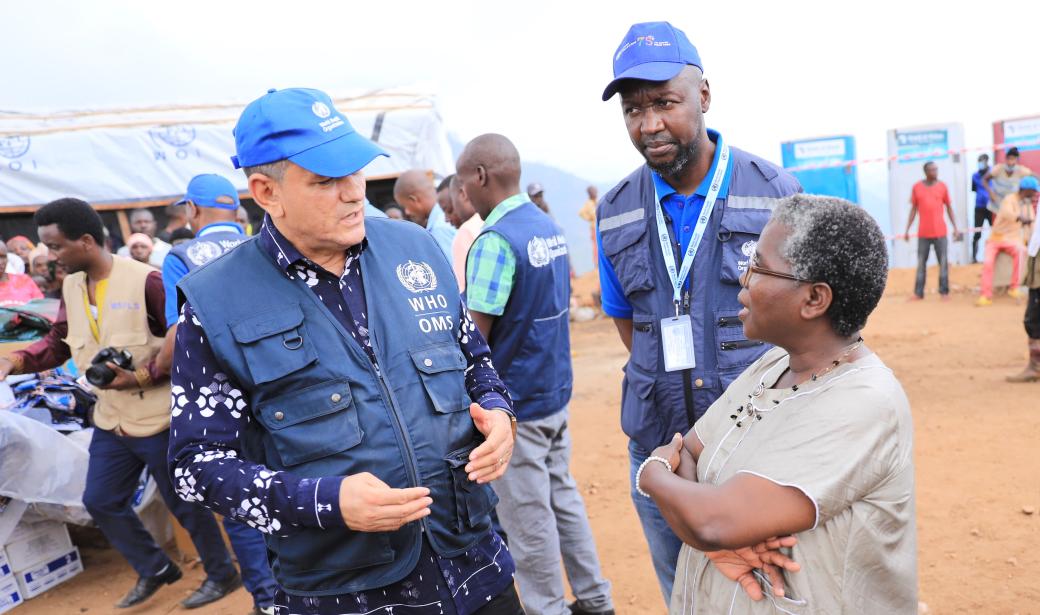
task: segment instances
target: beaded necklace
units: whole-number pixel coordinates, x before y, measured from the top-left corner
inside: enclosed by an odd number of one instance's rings
[[[747,397],[749,401],[736,409],[735,414],[730,415],[731,419],[735,421],[738,428],[742,427],[743,421],[752,419],[757,420],[762,420],[762,413],[768,409],[758,408],[755,404],[755,399],[762,396],[767,388],[765,383],[767,374],[763,374],[758,384]],[[864,341],[860,336],[856,342],[846,347],[840,355],[823,371],[811,373],[810,382],[815,382],[821,377],[831,372],[863,345]],[[781,400],[773,400],[774,406],[770,410],[781,404]],[[799,389],[799,385],[792,385],[792,391],[797,392]],[[777,378],[777,380],[791,368],[787,367]]]

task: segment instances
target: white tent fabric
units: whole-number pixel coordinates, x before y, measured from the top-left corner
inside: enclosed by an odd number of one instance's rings
[[[239,190],[247,189],[243,172],[234,169],[229,160],[234,151],[232,128],[246,102],[231,104],[75,111],[47,114],[30,114],[0,110],[0,208],[39,205],[64,196],[75,196],[96,204],[130,203],[180,197],[192,176],[202,173],[219,173],[230,179]],[[433,96],[404,90],[384,90],[333,100],[360,134],[375,139],[391,156],[378,158],[364,170],[369,178],[393,176],[412,168],[430,169],[437,177],[452,173],[454,165],[449,142]]]

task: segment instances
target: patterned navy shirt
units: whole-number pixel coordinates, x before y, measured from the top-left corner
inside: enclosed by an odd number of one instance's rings
[[[184,304],[178,324],[177,345],[171,378],[173,400],[170,451],[176,490],[182,499],[201,503],[226,516],[265,532],[285,537],[304,527],[321,528],[344,524],[339,505],[340,477],[297,477],[288,472],[276,472],[240,457],[239,433],[252,419],[249,400],[236,380],[222,372],[190,303]],[[279,594],[276,606],[279,613],[309,614],[392,613],[395,607],[405,607],[410,615],[472,613],[512,585],[515,565],[503,541],[494,531],[463,555],[448,559],[437,555],[424,537],[418,565],[405,579],[381,589],[338,596],[310,597]],[[367,240],[349,249],[343,274],[339,278],[301,255],[267,218],[261,230],[260,243],[289,277],[312,289],[375,363],[376,359],[368,336],[365,294],[360,266]],[[507,391],[491,363],[489,347],[460,300],[458,339],[468,364],[464,381],[471,398],[485,408],[511,409]]]

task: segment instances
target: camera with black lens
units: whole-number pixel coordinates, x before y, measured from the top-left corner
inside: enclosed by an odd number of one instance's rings
[[[107,347],[100,350],[91,361],[91,365],[84,374],[88,382],[95,386],[106,386],[114,380],[116,373],[106,364],[110,362],[125,370],[132,370],[133,356],[126,350],[117,350],[111,347]]]

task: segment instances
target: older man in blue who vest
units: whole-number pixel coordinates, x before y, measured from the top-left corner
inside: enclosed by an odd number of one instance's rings
[[[737,300],[740,276],[747,268],[760,233],[780,198],[802,190],[797,181],[774,164],[725,144],[720,133],[706,128],[703,116],[710,107],[711,93],[698,52],[683,32],[665,21],[632,25],[613,55],[614,78],[603,92],[604,101],[620,93],[622,115],[632,143],[647,162],[606,193],[596,214],[603,310],[614,319],[622,340],[630,352],[622,387],[621,427],[629,437],[631,492],[651,553],[664,598],[669,601],[680,543],[650,499],[639,495],[636,483],[639,470],[651,452],[677,432],[685,433],[735,378],[767,349],[762,343],[746,340],[738,314],[741,306]]]
[[[169,465],[179,495],[264,532],[278,591],[275,602],[276,613],[407,612],[411,614],[512,615],[523,612],[513,585],[514,561],[493,528],[489,512],[498,500],[488,483],[503,476],[512,451],[515,423],[507,390],[493,368],[489,347],[468,315],[447,259],[425,229],[386,219],[365,219],[365,166],[384,151],[357,133],[325,93],[308,88],[270,91],[246,107],[235,128],[236,166],[245,170],[252,198],[267,212],[257,236],[184,277],[178,288],[183,298],[172,371],[173,415]]]
[[[184,208],[186,221],[197,231],[194,239],[174,246],[164,259],[162,275],[166,296],[166,321],[169,327],[166,341],[158,359],[167,367],[171,361],[179,314],[177,298],[177,284],[188,273],[210,262],[247,239],[244,228],[236,222],[240,203],[239,196],[230,181],[220,175],[204,174],[194,177],[189,183],[185,197],[173,204]],[[255,615],[266,615],[274,612],[274,602],[277,586],[267,560],[267,549],[262,534],[255,529],[225,516],[223,524],[240,567],[243,584],[253,597]]]
[[[494,486],[502,504],[496,509],[516,561],[519,590],[525,607],[532,615],[613,614],[610,585],[603,577],[583,501],[569,469],[571,445],[567,408],[573,385],[569,331],[570,272],[567,243],[561,229],[520,190],[521,159],[514,145],[500,134],[479,135],[466,146],[457,163],[457,177],[484,226],[471,247],[467,261],[466,299],[477,325],[490,343],[493,359],[513,399],[519,423],[512,471]],[[576,601],[568,606],[560,566],[561,560]]]

